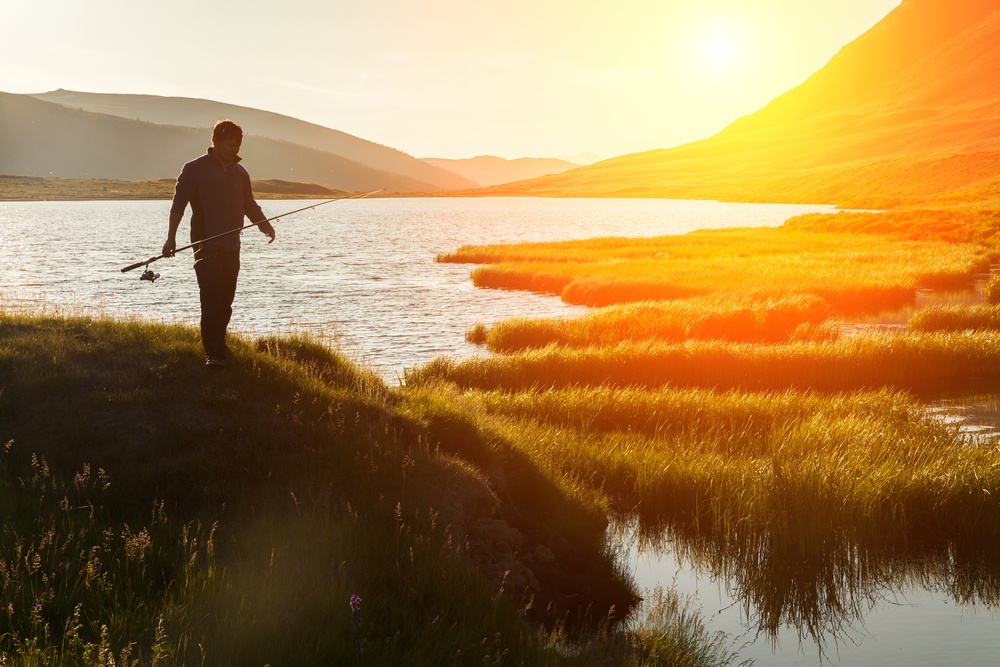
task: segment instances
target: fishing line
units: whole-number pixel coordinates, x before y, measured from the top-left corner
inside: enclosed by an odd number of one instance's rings
[[[381,192],[384,188],[364,193],[330,199],[308,206],[245,225],[239,228],[227,231],[207,238],[196,241],[174,250],[173,256],[182,251],[212,240],[248,229],[272,221],[337,201],[348,199],[362,199]],[[146,269],[140,276],[140,280],[153,282],[161,276],[148,268],[150,264],[167,256],[161,254],[134,263],[122,268],[120,272],[124,273],[145,265]]]

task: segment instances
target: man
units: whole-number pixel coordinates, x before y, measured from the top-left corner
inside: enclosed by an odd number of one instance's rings
[[[276,233],[253,196],[249,174],[239,163],[241,159],[238,155],[243,139],[242,129],[232,120],[220,120],[214,126],[211,145],[206,154],[185,164],[177,180],[169,217],[168,234],[161,253],[167,258],[174,255],[176,248],[176,234],[187,205],[191,205],[191,243],[243,227],[245,215],[273,242]],[[194,264],[200,292],[201,312],[201,337],[206,356],[206,366],[213,369],[224,369],[228,350],[225,340],[230,319],[240,265],[240,233],[234,232],[194,246]]]

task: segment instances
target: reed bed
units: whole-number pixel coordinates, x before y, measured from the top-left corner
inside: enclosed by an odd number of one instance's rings
[[[944,538],[965,535],[992,538],[1000,533],[1000,446],[964,446],[946,426],[919,419],[898,420],[863,414],[847,414],[839,418],[817,417],[780,425],[761,434],[725,433],[722,428],[692,430],[682,435],[652,437],[630,432],[590,432],[540,425],[530,420],[506,420],[504,433],[554,476],[564,476],[603,495],[621,512],[637,511],[641,519],[652,523],[668,520],[704,531],[754,535],[754,539],[790,545],[813,536],[823,545],[835,534],[859,536],[869,540],[932,534]]]
[[[591,387],[566,388],[522,391],[485,391],[470,389],[463,394],[476,410],[519,420],[534,420],[541,424],[576,430],[582,433],[602,433],[619,431],[650,438],[709,436],[741,442],[759,438],[805,420],[838,420],[850,416],[881,417],[888,422],[903,422],[919,419],[922,414],[921,408],[910,395],[889,390],[822,395],[808,392],[786,391],[757,393],[731,390],[722,392],[703,389],[667,389],[653,390],[630,388]]]
[[[984,289],[984,300],[987,305],[1000,305],[1000,275],[992,275],[988,281]]]
[[[973,277],[989,268],[990,254],[982,245],[895,239],[874,244],[869,236],[850,234],[819,234],[779,228],[762,230],[713,230],[652,239],[602,239],[564,243],[466,247],[439,257],[439,261],[487,263],[471,272],[473,281],[478,287],[527,290],[557,294],[570,303],[594,306],[649,300],[677,299],[714,293],[737,294],[750,299],[779,298],[807,294],[818,296],[843,313],[871,312],[911,303],[918,287],[957,287],[972,283]]]
[[[992,546],[1000,532],[1000,444],[974,445],[955,429],[927,417],[922,404],[904,393],[883,391],[829,396],[795,392],[756,393],[666,389],[657,391],[580,387],[556,390],[465,392],[460,396],[467,412],[485,414],[499,434],[552,475],[599,496],[622,522],[637,521],[640,534],[685,556],[688,562],[727,578],[735,594],[758,615],[760,631],[773,637],[787,623],[822,644],[858,619],[886,590],[915,585],[946,588],[960,604],[1000,605],[1000,561]]]
[[[783,227],[791,230],[821,233],[840,233],[878,235],[913,240],[938,240],[953,243],[987,243],[992,245],[1000,228],[1000,211],[974,208],[953,209],[914,209],[878,212],[841,211],[834,214],[807,214],[791,218],[784,223]]]
[[[907,324],[909,329],[919,332],[993,331],[1000,331],[1000,306],[994,305],[981,305],[968,307],[937,307],[927,308],[917,311],[910,319]]]
[[[802,342],[768,346],[717,342],[641,343],[595,348],[570,349],[550,347],[514,355],[457,360],[442,358],[403,374],[407,386],[434,381],[450,381],[463,388],[519,390],[579,386],[641,387],[697,387],[721,389],[770,390],[795,389],[834,392],[891,387],[931,396],[959,390],[988,392],[1000,386],[1000,335],[994,332],[904,333],[886,332],[843,336],[830,343]]]
[[[502,289],[520,289],[557,294],[568,303],[597,306],[639,301],[673,299],[716,293],[745,295],[748,299],[763,299],[808,294],[823,298],[837,311],[847,314],[878,311],[911,303],[918,287],[959,287],[971,284],[975,276],[988,268],[988,263],[975,248],[940,243],[888,248],[873,245],[862,251],[821,253],[807,252],[769,255],[765,254],[599,261],[587,263],[533,262],[507,262],[478,267],[472,273],[473,283],[479,287]]]
[[[664,302],[646,302],[609,306],[575,318],[508,318],[488,328],[475,327],[466,338],[471,342],[484,343],[489,351],[504,354],[553,345],[568,347],[608,346],[626,342],[651,341],[720,340],[735,342],[788,342],[792,337],[835,336],[835,329],[821,327],[831,314],[830,306],[817,296],[803,296],[751,301],[731,296],[712,295]]]

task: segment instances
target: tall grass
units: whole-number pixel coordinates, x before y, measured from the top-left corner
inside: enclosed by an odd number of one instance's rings
[[[7,443],[0,458],[0,582],[4,595],[0,655],[11,665],[448,664],[595,664],[574,650],[577,642],[609,641],[588,633],[594,623],[623,618],[636,597],[605,545],[604,522],[590,498],[545,475],[535,463],[472,421],[464,431],[447,411],[418,408],[363,369],[306,339],[231,340],[234,362],[221,374],[205,374],[196,330],[184,327],[68,317],[37,317],[0,313],[0,441]],[[510,553],[489,542],[490,530],[501,531],[524,550]]]
[[[1000,306],[992,305],[981,305],[969,307],[937,307],[921,309],[914,314],[907,323],[909,329],[919,332],[992,331],[1000,331]]]
[[[784,223],[784,227],[793,230],[823,233],[841,233],[875,235],[914,240],[939,240],[951,243],[994,243],[996,235],[1000,228],[1000,211],[975,207],[950,209],[914,209],[874,212],[842,211],[832,214],[807,214],[791,218]]]
[[[554,344],[563,347],[609,346],[624,342],[653,341],[720,340],[736,342],[786,342],[794,336],[815,336],[832,311],[819,297],[803,296],[756,301],[712,295],[664,302],[645,302],[606,307],[576,318],[507,318],[488,328],[474,328],[467,340],[484,343],[491,352],[510,353]],[[834,335],[832,329],[824,335]]]
[[[1000,561],[991,547],[1000,531],[1000,445],[973,445],[953,428],[928,418],[921,404],[906,394],[886,392],[821,395],[795,392],[759,393],[577,387],[556,390],[464,392],[460,398],[469,413],[482,413],[503,436],[555,477],[596,495],[624,522],[637,517],[642,533],[657,542],[667,530],[669,549],[729,580],[734,593],[759,615],[760,630],[772,636],[789,623],[819,642],[858,617],[890,587],[945,585],[959,603],[1000,604]]]
[[[990,265],[990,253],[976,243],[958,244],[943,241],[879,240],[855,234],[820,234],[781,228],[762,230],[712,230],[652,239],[603,239],[565,243],[467,247],[440,257],[438,261],[488,263],[472,271],[473,283],[480,287],[527,290],[557,294],[570,303],[597,306],[640,301],[674,299],[717,293],[749,299],[783,298],[809,294],[826,300],[835,310],[848,314],[878,311],[911,303],[918,287],[956,287],[966,285]]]
[[[502,357],[475,357],[467,360],[439,359],[404,374],[407,386],[441,380],[453,382],[464,388],[521,390],[536,387],[602,386],[625,387],[692,387],[757,390],[808,389],[820,391],[842,391],[886,387],[905,389],[931,396],[955,390],[990,391],[1000,384],[1000,336],[992,332],[900,334],[890,332],[844,336],[830,343],[803,342],[770,346],[716,342],[642,343],[583,349],[546,348]]]

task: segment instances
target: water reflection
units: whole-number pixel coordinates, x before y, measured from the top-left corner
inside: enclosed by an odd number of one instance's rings
[[[762,640],[773,656],[791,637],[801,653],[814,648],[820,661],[840,664],[845,647],[858,647],[869,634],[867,622],[875,608],[904,603],[915,591],[930,594],[937,604],[950,603],[970,610],[984,609],[993,614],[1000,606],[1000,553],[997,549],[997,533],[941,539],[909,535],[864,536],[846,526],[822,532],[806,522],[797,527],[786,522],[780,528],[752,531],[734,525],[723,531],[708,531],[678,522],[650,524],[633,517],[615,524],[612,540],[629,548],[633,569],[644,559],[658,581],[678,580],[724,582],[725,589],[720,594],[721,616],[728,606],[739,610],[738,627],[731,618],[720,628],[751,643]],[[994,641],[993,652],[1000,652],[1000,643]],[[877,661],[868,653],[866,665]],[[911,664],[924,664],[911,655]],[[916,625],[912,630],[916,634],[924,630]]]

